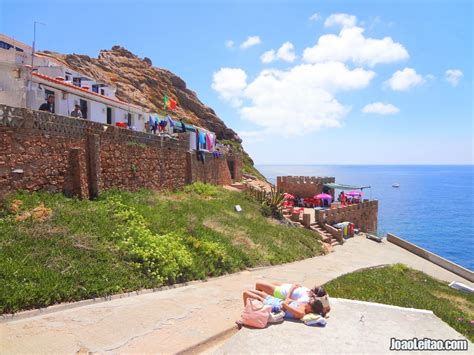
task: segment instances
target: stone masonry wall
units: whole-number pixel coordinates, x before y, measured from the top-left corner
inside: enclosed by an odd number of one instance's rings
[[[195,152],[187,152],[187,163],[190,170],[188,174],[188,179],[187,183],[192,183],[197,181],[201,181],[221,185],[229,185],[233,183],[227,161],[224,157],[216,158],[211,153],[205,153],[205,161],[199,160]]]
[[[335,177],[315,177],[293,176],[278,176],[277,179],[277,187],[278,191],[289,193],[294,195],[298,197],[303,197],[307,198],[312,197],[323,192],[323,184],[328,183],[335,183]]]
[[[0,105],[0,198],[11,191],[22,189],[30,191],[45,190],[79,196],[81,198],[96,197],[100,191],[115,187],[133,190],[143,187],[158,190],[179,188],[190,182],[203,181],[215,184],[230,184],[231,180],[226,158],[216,159],[211,156],[204,165],[196,159],[187,159],[192,153],[188,152],[188,137],[185,133],[177,139],[166,138],[83,120],[36,111]]]
[[[360,229],[363,232],[367,232],[376,233],[378,225],[378,200],[373,200],[371,201],[367,201],[360,203],[331,209],[324,211],[317,211],[316,217],[318,221],[332,225],[337,223],[346,221],[354,223],[356,227]]]

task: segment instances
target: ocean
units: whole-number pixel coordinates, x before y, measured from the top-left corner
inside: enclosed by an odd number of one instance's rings
[[[328,165],[257,165],[258,170],[274,184],[277,176],[334,176],[337,183],[372,187],[364,191],[364,197],[379,200],[379,215],[378,224],[379,234],[392,233],[417,245],[474,271],[474,165],[462,166],[389,166],[375,165],[365,166],[359,165],[355,166],[343,165],[338,166]],[[393,183],[399,183],[399,188],[392,188]]]

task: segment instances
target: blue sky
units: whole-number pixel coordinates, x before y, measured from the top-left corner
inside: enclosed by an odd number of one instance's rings
[[[32,42],[33,20],[47,24],[38,27],[36,47],[65,53],[79,53],[97,57],[98,51],[119,44],[140,56],[151,58],[155,66],[166,68],[181,76],[204,103],[212,107],[225,122],[242,136],[245,147],[258,164],[473,164],[472,81],[472,1],[175,1],[171,2],[131,1],[20,1],[0,0],[0,32],[28,43]],[[255,44],[243,49],[240,45],[252,36]],[[272,62],[262,62],[262,54],[274,50],[266,56]],[[225,46],[227,41],[233,41],[233,47]]]

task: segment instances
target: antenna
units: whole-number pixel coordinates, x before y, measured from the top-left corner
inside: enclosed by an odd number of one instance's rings
[[[34,33],[32,46],[31,61],[30,75],[27,93],[26,102],[28,108],[28,105],[32,105],[32,102],[29,102],[32,100],[32,96],[31,90],[32,92],[32,87],[34,59],[35,48],[36,36],[36,24],[40,24],[46,26],[46,24],[36,21],[34,21]]]
[[[32,48],[31,68],[31,71],[33,71],[34,59],[35,48],[36,36],[36,24],[39,24],[45,26],[47,25],[41,22],[35,21],[34,22],[34,32]]]

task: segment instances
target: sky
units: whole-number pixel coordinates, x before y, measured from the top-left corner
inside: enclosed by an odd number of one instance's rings
[[[422,1],[358,1],[354,0],[308,1],[78,1],[44,1],[0,0],[0,32],[30,44],[33,39],[33,23],[38,20],[36,41],[37,49],[69,53],[78,53],[96,57],[101,49],[108,49],[118,43],[141,57],[149,57],[155,66],[168,69],[183,78],[205,104],[213,108],[226,124],[241,136],[245,148],[257,164],[473,164],[473,54],[473,2],[468,0]]]

